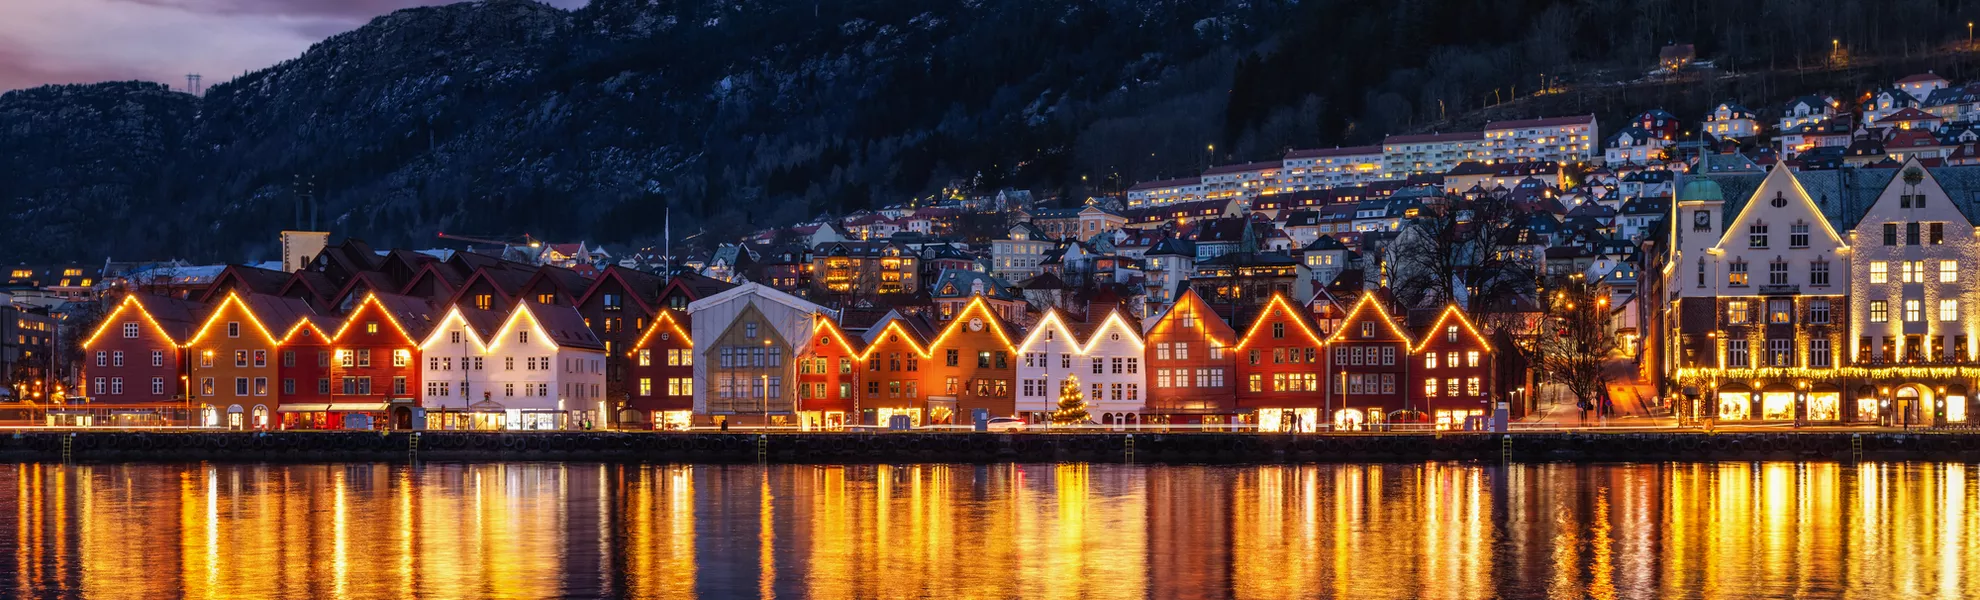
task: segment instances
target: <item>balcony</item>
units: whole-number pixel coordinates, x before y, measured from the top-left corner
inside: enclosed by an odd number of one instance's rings
[[[1763,296],[1770,295],[1798,295],[1801,287],[1797,284],[1766,284],[1758,286],[1758,294]]]

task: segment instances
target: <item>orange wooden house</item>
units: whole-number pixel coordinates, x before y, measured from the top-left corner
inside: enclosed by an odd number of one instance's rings
[[[266,429],[272,426],[284,392],[279,361],[281,348],[279,335],[314,313],[307,303],[299,299],[266,294],[243,295],[230,291],[211,308],[197,332],[183,344],[190,362],[191,402],[202,410],[202,423],[207,426],[224,426],[230,429]]]
[[[930,395],[929,422],[967,424],[972,422],[973,411],[983,409],[989,417],[1015,416],[1016,342],[1009,333],[1012,328],[991,310],[980,296],[971,300],[942,330],[928,346],[931,365],[923,368]],[[946,405],[952,402],[953,411]]]

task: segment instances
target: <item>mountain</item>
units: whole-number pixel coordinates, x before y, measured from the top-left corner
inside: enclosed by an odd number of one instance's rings
[[[1902,0],[1867,6],[1831,0],[1766,0],[1739,10],[1680,0],[1393,0],[598,0],[571,12],[521,0],[487,1],[398,11],[323,41],[296,58],[212,87],[200,98],[136,82],[44,87],[0,94],[0,209],[0,262],[170,257],[225,261],[273,258],[273,232],[297,225],[299,177],[313,182],[322,228],[381,246],[427,244],[436,232],[634,243],[656,239],[671,208],[678,239],[697,229],[718,240],[750,228],[939,194],[954,184],[979,191],[1015,186],[1075,197],[1117,190],[1136,180],[1195,173],[1206,164],[1277,157],[1287,147],[1368,142],[1390,132],[1450,128],[1528,105],[1500,100],[1537,90],[1540,75],[1564,89],[1638,77],[1665,40],[1689,40],[1725,68],[1798,74],[1831,61],[1832,44],[1859,60],[1879,52],[1935,60],[1966,37],[1961,3]],[[1757,106],[1830,81],[1794,74],[1753,86],[1698,85],[1680,95],[1554,94],[1530,110],[1599,111],[1606,120],[1647,101],[1699,115],[1710,94],[1738,93]],[[1891,75],[1860,70],[1851,82],[1888,81]]]

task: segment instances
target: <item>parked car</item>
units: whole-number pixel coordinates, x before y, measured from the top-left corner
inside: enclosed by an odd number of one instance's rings
[[[1010,417],[998,417],[987,420],[987,430],[994,432],[1021,432],[1026,430],[1027,426],[1026,422],[1021,419]]]

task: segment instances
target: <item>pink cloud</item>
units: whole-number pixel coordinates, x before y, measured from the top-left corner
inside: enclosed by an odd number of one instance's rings
[[[443,0],[64,0],[48,2],[0,0],[0,91],[50,84],[132,79],[157,81],[183,87],[186,73],[201,73],[207,86],[299,55],[312,44],[333,33],[354,29],[376,16],[406,7],[448,3]],[[582,5],[585,0],[556,0],[549,3],[567,9]]]

